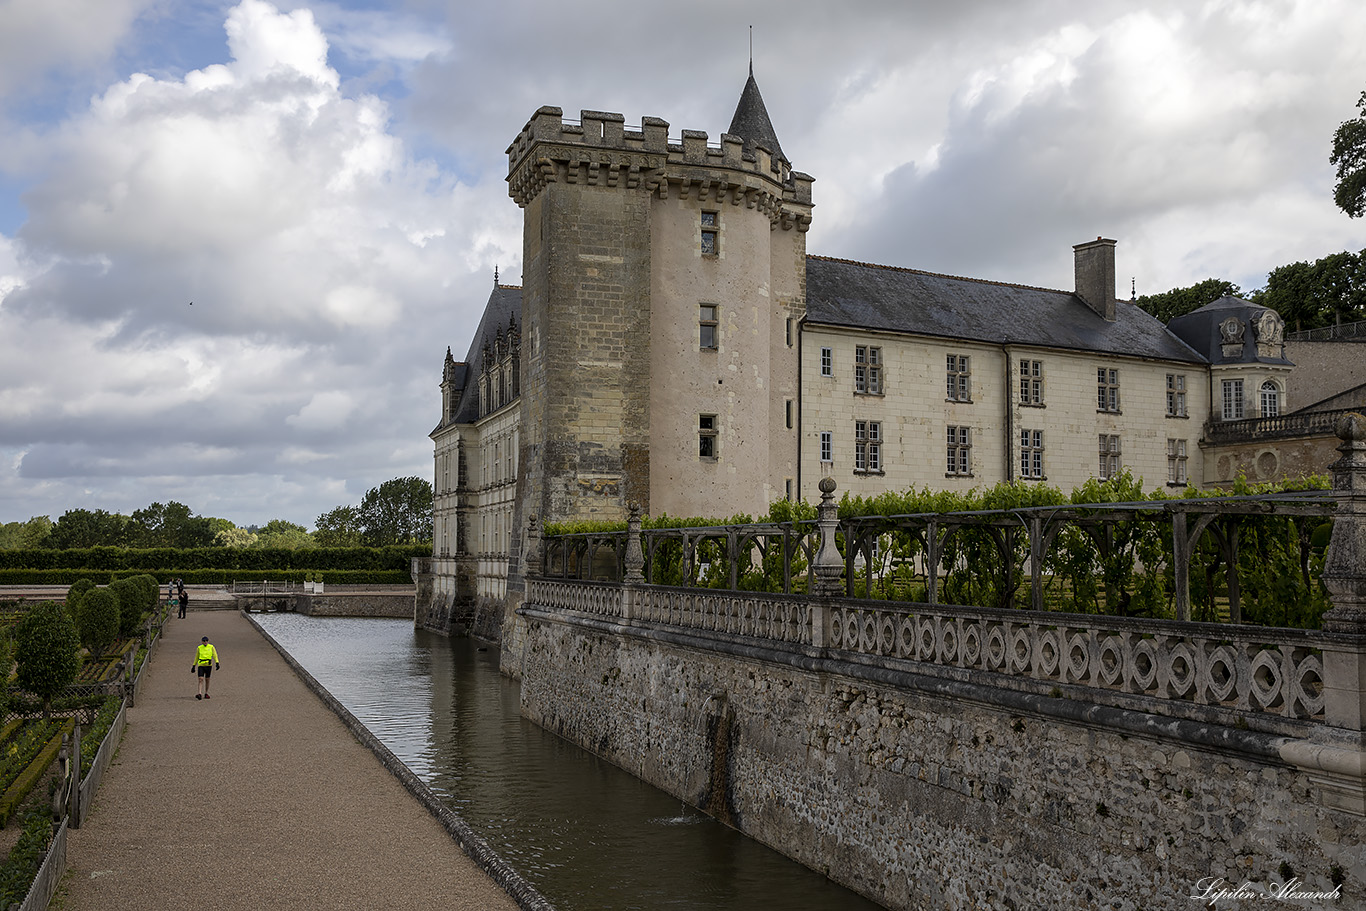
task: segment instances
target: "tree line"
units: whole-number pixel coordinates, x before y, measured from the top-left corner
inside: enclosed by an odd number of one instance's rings
[[[179,502],[153,503],[128,515],[81,508],[67,510],[54,521],[46,515],[0,525],[0,550],[75,549],[110,547],[139,549],[228,547],[235,548],[292,549],[319,547],[379,547],[430,542],[432,535],[432,486],[425,478],[409,477],[393,479],[367,491],[359,505],[340,505],[316,518],[314,531],[283,519],[273,519],[262,526],[239,527],[229,520],[193,514],[189,507]]]

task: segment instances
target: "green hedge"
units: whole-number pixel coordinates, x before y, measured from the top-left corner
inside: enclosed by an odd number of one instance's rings
[[[181,578],[188,585],[214,585],[227,584],[233,581],[283,581],[304,582],[306,572],[328,584],[412,584],[410,569],[406,567],[401,570],[273,570],[213,569],[174,571],[160,575]],[[0,569],[0,585],[11,586],[36,585],[70,585],[82,578],[88,578],[100,585],[107,585],[113,579],[141,574],[144,570],[128,570],[117,572],[82,569]]]
[[[103,547],[80,549],[33,549],[0,551],[0,570],[85,570],[95,579],[94,572],[151,572],[163,583],[174,574],[185,578],[189,572],[198,570],[307,571],[407,571],[411,558],[430,556],[430,544],[380,547],[275,549],[267,548],[158,548],[142,549]]]

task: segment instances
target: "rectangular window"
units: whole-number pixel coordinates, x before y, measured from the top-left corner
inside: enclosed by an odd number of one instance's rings
[[[820,434],[820,461],[823,463],[833,463],[833,433],[829,431],[822,431]]]
[[[1224,421],[1244,419],[1244,413],[1243,380],[1223,380],[1222,385],[1222,415]]]
[[[1114,368],[1097,368],[1097,411],[1118,413],[1120,409],[1120,396],[1118,370]]]
[[[1168,483],[1172,485],[1183,486],[1187,484],[1187,441],[1183,439],[1167,439],[1168,470]]]
[[[880,429],[880,422],[868,421],[855,421],[855,471],[864,472],[881,472],[882,468],[880,453],[881,436]]]
[[[1186,379],[1185,375],[1166,374],[1166,415],[1170,417],[1187,417],[1186,390]]]
[[[1099,434],[1099,460],[1098,477],[1102,479],[1108,479],[1119,474],[1121,470],[1120,436],[1116,435]]]
[[[1271,417],[1278,416],[1280,412],[1279,397],[1279,388],[1274,381],[1268,380],[1263,383],[1260,388],[1261,412],[1261,417]]]
[[[1020,404],[1025,405],[1042,406],[1044,402],[1043,391],[1043,370],[1042,361],[1023,359],[1019,361],[1020,375]]]
[[[970,356],[949,354],[946,359],[946,377],[947,381],[946,396],[949,401],[971,401],[970,372]]]
[[[702,211],[701,216],[701,253],[705,255],[716,255],[719,251],[718,213],[713,211]]]
[[[793,499],[793,478],[785,478],[785,499],[789,501]]]
[[[855,353],[855,392],[859,393],[881,395],[882,391],[882,381],[880,347],[856,346]]]
[[[831,347],[822,347],[820,356],[821,358],[821,376],[829,377],[833,376],[833,353]]]
[[[699,456],[703,459],[717,459],[717,426],[716,415],[702,414],[699,418]]]
[[[792,347],[792,337],[793,319],[789,317],[786,319],[785,326],[785,342],[787,347]]]
[[[707,350],[715,350],[717,346],[718,326],[717,305],[703,304],[699,306],[699,329],[700,349]]]
[[[788,399],[785,402],[785,421],[787,430],[793,428],[793,415],[792,400]]]
[[[1042,430],[1022,429],[1020,439],[1020,474],[1022,478],[1031,479],[1040,479],[1044,478],[1043,467],[1044,446]]]
[[[946,475],[955,476],[969,476],[971,472],[971,441],[970,428],[965,426],[957,426],[949,425],[947,429],[946,437],[947,447]]]

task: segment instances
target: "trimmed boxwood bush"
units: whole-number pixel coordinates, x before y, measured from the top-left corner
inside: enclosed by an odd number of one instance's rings
[[[15,627],[16,655],[18,666],[17,680],[19,687],[42,698],[46,709],[50,710],[52,697],[73,681],[79,669],[80,641],[76,625],[62,604],[54,601],[44,601],[33,607]]]
[[[108,584],[115,579],[141,574],[130,571],[94,571],[86,569],[0,569],[0,585],[24,586],[35,585],[70,585],[83,578],[88,578],[99,584]],[[209,569],[205,570],[187,570],[173,574],[189,585],[224,585],[235,581],[286,581],[303,582],[306,570],[256,570]],[[413,584],[409,566],[405,564],[402,570],[340,570],[314,571],[314,578],[332,585],[344,584]]]
[[[71,584],[66,596],[66,605],[69,611],[74,610],[83,595],[96,587],[96,583],[88,577],[84,577],[77,580]]]
[[[80,633],[81,642],[95,658],[99,658],[118,637],[120,626],[120,606],[117,596],[108,588],[96,588],[86,593],[77,603],[76,617]]]

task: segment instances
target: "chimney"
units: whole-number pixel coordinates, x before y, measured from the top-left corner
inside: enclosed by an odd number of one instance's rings
[[[1094,241],[1074,246],[1075,264],[1075,293],[1094,311],[1108,321],[1114,321],[1116,317],[1115,310],[1116,276],[1114,252],[1116,241],[1099,237]]]

